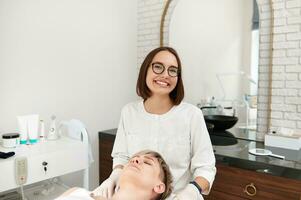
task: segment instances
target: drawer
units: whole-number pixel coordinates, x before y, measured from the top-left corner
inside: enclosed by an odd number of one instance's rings
[[[71,149],[66,148],[66,149],[45,154],[40,156],[28,157],[28,183],[32,183],[47,179],[77,171],[87,168],[87,152],[84,147],[83,143],[79,144],[74,144],[73,148]],[[42,163],[47,162],[47,170],[45,173]]]
[[[205,196],[205,195],[203,196],[205,200],[246,200],[246,198],[241,198],[243,197],[236,196],[222,192],[213,190],[211,191],[209,196]]]
[[[244,170],[237,168],[230,167],[222,165],[218,165],[216,178],[214,182],[212,190],[237,196],[247,199],[262,200],[272,199],[273,200],[301,200],[301,182],[293,180],[264,174],[251,171]]]

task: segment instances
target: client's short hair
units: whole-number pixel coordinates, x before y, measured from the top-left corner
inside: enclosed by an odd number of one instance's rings
[[[172,185],[173,180],[172,175],[170,171],[169,167],[161,155],[157,152],[150,150],[144,150],[135,154],[135,155],[139,155],[148,154],[154,157],[158,160],[160,167],[161,168],[159,176],[162,181],[165,185],[165,191],[156,198],[156,200],[163,200],[167,198],[171,193],[173,188]]]

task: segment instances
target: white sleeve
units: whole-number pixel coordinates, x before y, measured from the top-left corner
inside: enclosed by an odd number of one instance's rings
[[[114,144],[111,156],[113,157],[113,168],[118,165],[123,165],[127,163],[129,159],[129,157],[127,145],[127,141],[125,128],[124,124],[125,114],[124,108],[123,107],[121,114],[121,116],[118,128],[116,135]]]
[[[186,187],[177,193],[172,193],[166,200],[198,200],[204,200],[202,195],[200,194],[198,189],[193,185],[192,184],[188,184]]]
[[[190,126],[191,126],[191,150],[192,154],[191,163],[191,170],[194,179],[199,176],[204,178],[210,183],[209,192],[211,188],[215,177],[216,171],[215,162],[215,158],[211,142],[209,135],[202,112],[197,109],[193,114]],[[210,192],[206,193],[207,194]]]

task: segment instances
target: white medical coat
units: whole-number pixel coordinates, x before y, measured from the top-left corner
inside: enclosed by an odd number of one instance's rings
[[[210,138],[207,130],[202,111],[194,105],[183,102],[173,108],[166,113],[161,115],[146,113],[142,100],[130,103],[123,107],[114,145],[112,153],[113,161],[113,166],[126,164],[132,155],[145,149],[156,151],[161,154],[169,166],[173,177],[174,193],[182,189],[197,176],[203,177],[209,181],[211,187],[216,173],[215,162],[215,158]]]

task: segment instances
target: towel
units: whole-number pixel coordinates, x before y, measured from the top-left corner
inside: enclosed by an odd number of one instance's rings
[[[89,164],[90,164],[94,161],[91,147],[90,142],[89,136],[84,124],[79,120],[75,119],[73,119],[69,121],[63,121],[60,123],[60,127],[62,126],[66,126],[68,131],[68,137],[78,140],[84,141],[82,142],[87,145],[88,151],[88,156]]]
[[[91,192],[88,192],[87,190],[80,188],[73,188],[71,189],[69,190],[71,191],[67,191],[66,194],[64,194],[61,196],[55,199],[56,200],[94,200],[90,195]]]

